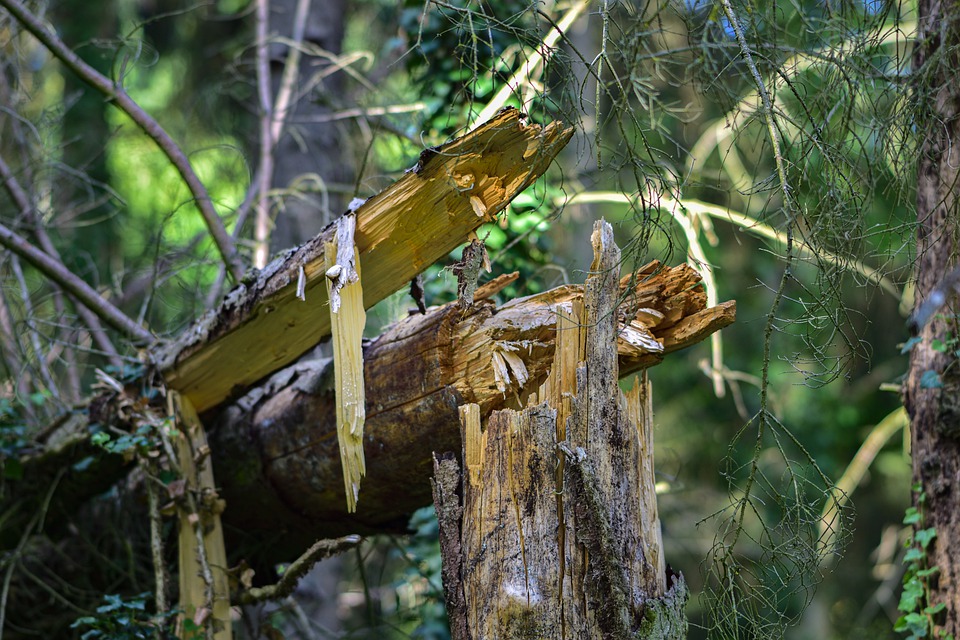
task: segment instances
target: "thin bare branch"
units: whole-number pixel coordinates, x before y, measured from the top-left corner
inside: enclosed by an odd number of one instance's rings
[[[177,170],[188,187],[222,257],[235,281],[240,281],[245,269],[232,239],[228,233],[213,206],[212,201],[205,187],[196,174],[185,153],[157,122],[130,97],[121,85],[112,81],[86,63],[39,19],[17,0],[0,0],[0,6],[6,9],[57,58],[84,81],[105,96],[125,113],[148,135],[153,139]]]
[[[488,103],[486,107],[475,117],[468,129],[471,130],[490,119],[495,113],[505,106],[511,95],[523,84],[528,83],[543,61],[546,53],[550,52],[560,38],[563,37],[576,20],[589,6],[590,2],[581,0],[570,8],[553,30],[545,36],[540,46],[530,56],[521,68],[515,72]],[[443,6],[439,1],[433,3]]]
[[[14,256],[9,263],[18,284],[28,340],[31,346],[36,363],[36,368],[44,385],[54,399],[60,400],[59,389],[51,374],[47,363],[46,354],[41,343],[39,332],[34,319],[35,315],[29,290],[18,259]]]
[[[299,581],[315,564],[321,560],[354,547],[363,540],[359,535],[349,535],[341,538],[320,540],[313,545],[296,560],[287,567],[280,579],[276,584],[258,588],[251,588],[245,591],[240,595],[239,602],[246,605],[269,600],[277,600],[292,594]]]
[[[268,45],[269,0],[256,0],[256,75],[260,114],[260,159],[256,185],[250,185],[257,190],[254,238],[254,266],[261,270],[266,264],[269,251],[270,215],[269,188],[273,173],[273,142],[271,121],[273,117],[273,105],[271,101],[270,90],[271,78]]]
[[[0,244],[21,257],[61,287],[108,324],[119,331],[141,343],[152,343],[154,339],[152,334],[132,320],[119,309],[103,298],[89,285],[64,266],[61,262],[34,246],[21,236],[4,225],[0,223]]]
[[[295,11],[293,33],[275,101],[271,108],[269,98],[270,76],[267,55],[267,29],[269,5],[268,0],[257,0],[257,82],[261,105],[260,164],[258,175],[259,181],[256,211],[254,265],[261,269],[267,263],[270,228],[269,209],[269,190],[273,173],[274,149],[282,134],[290,109],[295,86],[298,79],[302,44],[305,34],[305,27],[310,6],[309,0],[298,0]]]

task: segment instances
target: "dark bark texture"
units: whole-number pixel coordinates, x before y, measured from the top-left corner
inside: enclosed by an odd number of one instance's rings
[[[929,604],[944,603],[947,608],[939,621],[945,633],[960,636],[960,556],[956,551],[960,543],[960,423],[960,364],[954,355],[933,351],[932,339],[946,340],[957,335],[955,298],[919,330],[922,341],[913,347],[903,398],[911,419],[913,467],[914,480],[920,483],[926,499],[923,527],[934,527],[938,535],[928,550],[928,565],[940,569],[929,581]],[[920,0],[917,40],[914,56],[914,90],[919,102],[915,120],[921,129],[917,190],[918,239],[915,294],[920,305],[957,263],[958,201],[958,169],[960,165],[960,84],[957,72],[960,67],[960,23],[960,4],[937,0]],[[933,384],[930,372],[936,372],[943,386]]]

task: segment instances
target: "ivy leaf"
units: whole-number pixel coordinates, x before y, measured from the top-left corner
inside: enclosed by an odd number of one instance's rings
[[[919,548],[913,547],[908,549],[904,557],[904,563],[907,564],[921,560],[924,556],[923,552]]]
[[[924,595],[923,585],[916,576],[912,576],[908,579],[904,581],[903,590],[898,606],[898,610],[907,613],[916,611]]]
[[[910,507],[906,509],[904,518],[902,523],[907,525],[914,524],[919,524],[921,518],[918,510],[914,507]]]
[[[920,387],[925,389],[942,388],[943,386],[941,379],[938,373],[932,370],[927,370],[923,372],[920,381]]]
[[[110,434],[104,431],[99,432],[95,433],[91,436],[91,442],[95,445],[103,447],[109,442],[111,438]]]
[[[911,634],[908,639],[927,637],[928,633],[927,623],[927,619],[919,613],[909,613],[897,620],[893,630],[900,632],[908,632]]]
[[[925,550],[929,544],[937,535],[935,528],[930,528],[918,530],[914,535],[915,541]]]

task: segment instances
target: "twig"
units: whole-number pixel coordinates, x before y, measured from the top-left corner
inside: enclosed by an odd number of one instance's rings
[[[20,290],[21,302],[23,306],[24,322],[28,330],[28,338],[36,359],[37,369],[44,384],[53,398],[59,400],[60,396],[58,387],[51,374],[47,365],[46,356],[41,344],[37,327],[34,318],[34,312],[29,290],[26,283],[19,261],[16,257],[12,257],[10,264]]]
[[[105,322],[117,330],[141,343],[152,343],[154,338],[151,333],[136,323],[119,309],[103,298],[89,285],[65,267],[62,263],[34,246],[21,236],[0,223],[0,244],[21,257],[69,293]],[[10,0],[0,0],[1,4]]]
[[[13,328],[12,317],[3,290],[0,288],[0,344],[4,345],[0,352],[4,364],[11,380],[15,381],[16,393],[19,398],[25,398],[29,393],[29,382],[27,376],[22,375],[23,364],[17,352],[22,352],[22,346]],[[37,419],[32,402],[22,402],[21,407],[26,419],[32,422]]]
[[[144,460],[143,464],[147,467],[148,472],[145,481],[148,499],[148,511],[150,526],[151,549],[155,581],[155,602],[156,615],[159,620],[168,611],[167,590],[167,571],[164,559],[164,546],[162,532],[162,517],[160,511],[157,489],[152,473],[154,465],[148,460]]]
[[[128,95],[121,85],[112,81],[86,63],[55,34],[48,29],[39,18],[30,12],[17,0],[0,0],[0,5],[6,9],[57,58],[89,85],[100,92],[110,101],[114,103],[151,137],[175,167],[188,187],[222,257],[235,281],[239,281],[243,276],[244,268],[233,242],[213,206],[212,201],[203,184],[194,171],[187,156],[159,124]]]
[[[310,6],[310,0],[298,0],[293,23],[294,27],[291,40],[289,53],[285,63],[280,85],[273,111],[274,118],[271,133],[271,140],[275,144],[279,141],[285,121],[288,115],[293,89],[298,77],[301,52],[300,46],[304,39],[306,24]]]
[[[756,66],[741,26],[729,0],[721,0],[725,15],[733,28],[741,49],[742,54],[758,90],[762,103],[765,120],[771,140],[777,172],[784,198],[784,210],[790,222],[787,229],[788,243],[788,260],[792,247],[792,224],[793,220],[792,199],[786,173],[785,162],[782,154],[780,136],[774,117],[773,104],[764,82]]]
[[[833,488],[830,496],[822,511],[819,523],[819,530],[821,538],[829,531],[837,529],[835,522],[838,512],[850,499],[852,493],[859,485],[869,468],[882,448],[897,431],[909,427],[909,420],[905,408],[899,407],[883,418],[871,431],[847,466],[842,475]]]
[[[356,546],[361,542],[362,538],[357,535],[350,535],[341,538],[320,540],[313,545],[292,563],[287,568],[277,583],[264,587],[248,589],[242,593],[238,599],[240,604],[246,605],[271,600],[283,598],[291,594],[296,587],[298,582],[315,564],[321,560]]]
[[[260,160],[259,165],[256,203],[255,207],[256,213],[254,236],[255,247],[254,252],[254,266],[261,270],[266,264],[269,252],[270,214],[269,188],[273,172],[273,143],[271,122],[273,115],[273,108],[270,97],[270,86],[271,82],[268,43],[269,0],[256,0],[256,75],[260,112]]]
[[[704,215],[736,225],[742,230],[758,236],[773,240],[785,247],[787,243],[786,234],[771,227],[745,214],[726,208],[713,205],[697,200],[685,199],[675,200],[671,198],[663,197],[658,202],[659,207],[668,209],[678,205],[699,215]],[[875,283],[898,300],[902,298],[902,293],[892,281],[878,270],[859,260],[848,261],[826,250],[804,242],[795,244],[794,248],[802,254],[821,259],[835,266],[848,267]],[[617,202],[625,204],[635,204],[635,198],[618,192],[602,192],[587,192],[561,197],[556,200],[558,206],[576,203],[605,202]]]
[[[25,529],[14,552],[7,555],[4,561],[9,563],[4,576],[2,588],[0,592],[0,640],[2,640],[6,617],[6,607],[9,594],[9,589],[14,571],[26,545],[35,531],[40,532],[43,528],[46,513],[53,495],[65,473],[65,469],[60,469],[50,486],[41,508],[34,514],[30,522]]]
[[[56,260],[62,262],[60,255],[48,234],[36,209],[4,160],[0,155],[0,176],[9,195],[20,211],[33,224],[34,234],[40,244],[40,248]],[[92,337],[100,349],[106,353],[111,364],[119,370],[122,369],[123,364],[118,352],[104,330],[96,315],[83,305],[77,304],[76,309],[78,314],[89,330]],[[61,313],[62,302],[58,298],[58,313]]]
[[[310,7],[310,0],[298,0],[295,10],[292,36],[274,105],[271,110],[269,103],[269,66],[262,77],[260,71],[260,42],[258,42],[258,83],[260,90],[263,113],[261,120],[261,165],[259,174],[260,182],[255,230],[255,265],[260,269],[267,263],[270,227],[268,194],[273,174],[274,150],[282,135],[284,126],[290,110],[294,88],[298,79],[301,54],[301,47],[305,34],[305,28]],[[267,14],[265,5],[263,20],[263,49],[264,62],[267,66],[265,43]],[[258,22],[260,22],[260,3],[266,5],[267,0],[258,0]]]

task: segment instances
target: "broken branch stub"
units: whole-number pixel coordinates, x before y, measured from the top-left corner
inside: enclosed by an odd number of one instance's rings
[[[368,308],[405,285],[417,274],[461,244],[468,234],[503,210],[513,198],[537,179],[572,136],[573,130],[556,121],[543,127],[521,123],[520,112],[507,108],[479,128],[451,142],[423,153],[417,167],[378,195],[371,197],[356,209],[356,245],[365,265],[364,308]],[[152,356],[169,386],[188,396],[201,413],[295,360],[331,332],[326,307],[324,247],[337,232],[332,224],[310,241],[279,256],[254,277],[233,289],[218,308],[171,342],[154,350]],[[305,301],[297,300],[297,282],[303,270]]]

